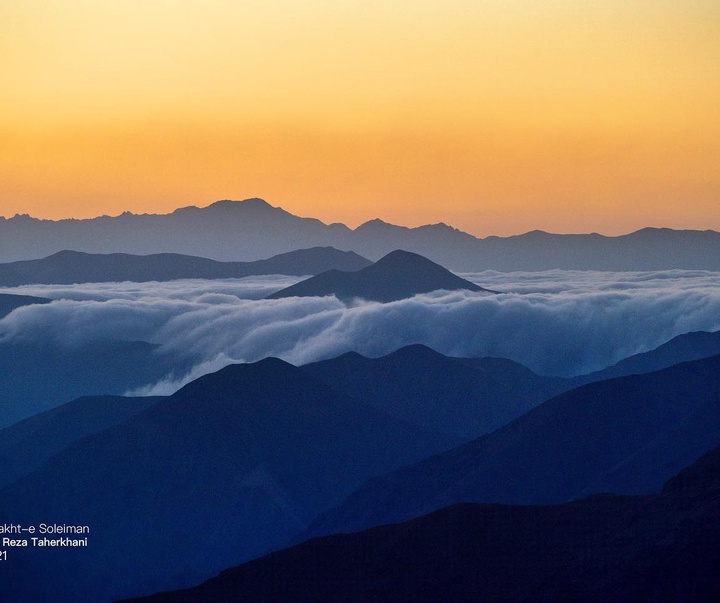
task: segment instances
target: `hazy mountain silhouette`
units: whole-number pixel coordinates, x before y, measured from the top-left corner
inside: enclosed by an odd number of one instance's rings
[[[389,414],[432,431],[437,437],[439,451],[495,430],[523,414],[541,402],[570,387],[571,381],[560,378],[539,376],[525,367],[510,360],[494,358],[455,358],[445,356],[423,345],[410,345],[380,358],[373,359],[351,352],[335,358],[306,365],[300,368],[329,385]]]
[[[82,396],[105,394],[119,395],[131,389],[155,382],[171,374],[182,375],[194,365],[193,358],[182,358],[160,353],[159,346],[144,342],[123,341],[94,343],[76,347],[66,347],[49,340],[44,342],[17,340],[0,342],[0,429],[16,422]]]
[[[299,249],[321,246],[353,251],[375,261],[395,249],[403,249],[420,254],[455,271],[572,269],[585,270],[651,270],[675,268],[720,270],[720,232],[647,228],[624,236],[608,237],[597,234],[559,235],[536,231],[517,236],[477,238],[441,223],[412,228],[391,225],[375,218],[353,230],[341,224],[325,224],[315,219],[297,217],[260,199],[249,199],[244,201],[219,201],[205,208],[185,207],[166,215],[135,215],[128,212],[116,217],[104,216],[87,220],[40,220],[20,214],[10,219],[0,218],[0,261],[7,262],[44,257],[65,249],[96,253],[121,252],[135,254],[177,253],[226,261],[251,261]]]
[[[349,300],[355,298],[383,302],[394,301],[437,290],[452,290],[489,291],[455,275],[441,266],[417,254],[401,250],[395,250],[368,267],[352,272],[344,272],[337,270],[330,270],[285,288],[268,296],[268,300],[296,296],[320,296],[335,295],[338,299]]]
[[[220,262],[204,258],[168,253],[143,256],[120,253],[96,254],[65,250],[42,259],[19,261],[0,265],[0,286],[11,286],[42,283],[56,283],[63,284],[93,282],[126,281],[142,282],[149,281],[163,281],[186,278],[237,278],[263,274],[310,275],[332,269],[351,271],[369,266],[371,262],[352,252],[341,251],[328,247],[316,247],[282,254],[268,259],[251,262]]]
[[[314,247],[307,249],[300,249],[282,253],[266,259],[246,263],[246,268],[248,275],[257,274],[276,274],[297,275],[316,274],[333,269],[347,271],[356,271],[371,265],[371,261],[351,251],[341,251],[332,247]]]
[[[499,430],[441,454],[368,482],[339,506],[317,521],[307,536],[356,530],[412,518],[458,502],[493,502],[511,504],[554,504],[609,490],[622,494],[643,494],[658,491],[666,479],[720,443],[720,355],[681,364],[657,372],[630,376],[589,384],[562,394],[542,404]]]
[[[0,590],[7,600],[98,601],[197,583],[224,568],[282,545],[324,509],[338,501],[367,478],[426,456],[426,438],[417,430],[336,391],[297,368],[274,358],[251,364],[230,366],[197,380],[115,427],[82,439],[50,459],[41,468],[0,490],[0,506],[4,516],[20,523],[54,522],[90,525],[92,545],[88,550],[65,549],[50,562],[40,549],[13,549],[13,564],[0,564]]]
[[[581,375],[570,380],[578,386],[585,383],[634,374],[642,374],[659,370],[683,362],[705,358],[720,354],[720,331],[712,332],[699,331],[684,334],[677,336],[653,350],[628,357],[607,368],[585,375]]]
[[[148,408],[162,398],[156,397],[131,397],[99,396],[81,398],[19,422],[0,431],[0,488],[38,468],[50,458],[71,444],[88,435],[100,432]]]
[[[581,234],[561,235],[535,231],[512,237],[488,237],[482,240],[481,251],[474,263],[468,263],[464,269],[471,270],[492,269],[501,271],[562,269],[612,271],[643,271],[662,270],[674,268],[716,270],[720,269],[720,233],[713,231],[675,230],[667,228],[644,228],[633,233],[613,237],[596,234]]]
[[[185,207],[165,215],[145,214],[137,215],[127,212],[115,217],[104,216],[86,220],[71,219],[55,221],[36,219],[26,215],[19,215],[9,219],[0,219],[0,259],[7,261],[45,257],[66,248],[92,253],[120,252],[143,255],[170,252],[225,261],[252,261],[295,250],[319,246],[332,246],[335,239],[350,229],[340,224],[328,226],[316,219],[296,217],[280,208],[272,207],[261,199],[249,199],[241,202],[219,201],[205,208]]]
[[[14,310],[20,307],[28,305],[49,303],[52,300],[45,298],[24,295],[4,294],[0,294],[0,320]]]
[[[313,540],[230,569],[196,588],[138,599],[137,603],[213,603],[277,601],[314,602],[416,601],[420,602],[455,601],[555,602],[560,601],[687,601],[711,603],[720,599],[720,546],[720,449],[716,448],[669,481],[660,495],[629,497],[605,495],[556,506],[456,505],[408,522],[375,528],[356,534],[330,536]]]
[[[622,376],[650,373],[684,362],[720,355],[720,332],[691,332],[674,338],[651,351],[631,356],[603,370],[573,378],[563,378],[542,376],[513,361],[500,358],[459,358],[445,356],[421,344],[407,346],[380,358],[368,358],[355,352],[349,352],[338,357],[305,365],[301,368],[334,387],[403,420],[434,430],[441,442],[451,442],[445,438],[459,438],[457,443],[494,431],[552,397],[585,384]]]

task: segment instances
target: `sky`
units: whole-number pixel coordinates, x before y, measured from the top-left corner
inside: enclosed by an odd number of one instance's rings
[[[715,0],[401,0],[203,0],[0,0],[0,216],[22,213],[52,219],[133,213],[166,213],[186,205],[206,206],[216,200],[260,197],[295,214],[356,226],[372,217],[407,226],[444,222],[478,236],[516,234],[528,231],[626,233],[647,226],[720,230],[720,3]]]

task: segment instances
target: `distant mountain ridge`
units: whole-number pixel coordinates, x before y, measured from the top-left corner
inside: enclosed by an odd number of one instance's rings
[[[582,270],[656,270],[678,268],[687,269],[720,270],[720,233],[713,231],[674,230],[665,228],[646,228],[627,235],[612,237],[595,234],[560,235],[537,231],[515,236],[478,238],[442,223],[411,228],[392,225],[377,219],[367,222],[353,230],[342,224],[325,224],[316,219],[299,217],[258,198],[242,201],[219,201],[205,208],[185,207],[165,215],[134,214],[127,212],[115,217],[104,216],[85,220],[68,219],[59,221],[41,220],[24,215],[0,219],[0,262],[41,258],[65,249],[96,253],[127,253],[138,254],[175,253],[209,258],[222,261],[252,261],[295,250],[319,246],[331,246],[341,250],[353,251],[374,261],[396,248],[420,254],[454,271],[575,269]]]
[[[408,298],[418,294],[441,290],[463,290],[492,292],[455,275],[448,270],[420,255],[402,250],[395,250],[371,265],[353,272],[330,270],[285,288],[268,296],[268,300],[296,296],[321,296],[334,295],[339,299],[346,301],[357,298],[373,301],[388,302]]]
[[[302,276],[334,269],[349,271],[358,270],[370,265],[370,261],[351,251],[342,251],[329,247],[316,247],[293,251],[253,262],[220,262],[206,258],[168,253],[143,256],[122,253],[96,254],[67,250],[61,251],[45,258],[0,264],[0,286],[12,287],[29,284],[67,284],[93,282],[128,281],[140,282],[195,278],[209,279],[222,278],[239,278],[256,275],[277,274]]]

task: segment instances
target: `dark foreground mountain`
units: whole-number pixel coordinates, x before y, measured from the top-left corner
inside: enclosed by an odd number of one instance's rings
[[[28,305],[50,303],[52,300],[45,298],[31,296],[8,294],[0,294],[0,320],[16,309]]]
[[[329,247],[317,247],[289,252],[266,259],[249,262],[221,262],[205,258],[169,253],[146,255],[134,255],[122,253],[96,254],[65,250],[42,259],[12,262],[0,265],[0,286],[10,287],[31,284],[105,282],[132,281],[136,282],[161,281],[189,278],[213,279],[222,278],[240,278],[254,275],[280,274],[301,276],[315,274],[332,269],[351,271],[369,266],[371,262],[353,252],[339,250]]]
[[[185,207],[166,215],[135,215],[127,212],[117,217],[105,216],[87,220],[40,220],[24,215],[0,219],[0,262],[40,258],[68,248],[93,253],[121,252],[135,254],[177,253],[226,261],[252,261],[299,249],[321,246],[353,251],[374,261],[395,249],[405,249],[422,255],[455,271],[572,269],[579,270],[658,270],[674,268],[720,270],[720,232],[647,228],[624,236],[608,237],[597,234],[559,235],[536,231],[516,236],[479,239],[442,223],[412,228],[391,225],[376,218],[352,230],[341,224],[325,224],[315,219],[297,217],[258,198],[243,201],[220,201],[205,208]]]
[[[342,300],[351,300],[355,298],[383,302],[394,301],[437,290],[455,290],[488,291],[471,282],[461,278],[437,264],[417,254],[401,250],[395,250],[368,267],[352,272],[330,270],[290,286],[270,295],[267,299],[275,299],[296,296],[324,296],[333,295]]]
[[[135,601],[149,603],[309,602],[416,601],[420,602],[457,601],[550,602],[562,601],[631,602],[688,601],[710,603],[720,600],[720,459],[718,447],[668,482],[661,494],[641,497],[600,496],[557,506],[456,505],[405,523],[375,528],[361,533],[318,538],[231,569],[193,589],[160,594]]]
[[[27,524],[52,523],[90,526],[88,549],[11,548],[12,563],[0,563],[0,599],[11,601],[100,601],[191,585],[223,569],[283,545],[321,511],[340,500],[369,477],[424,457],[429,449],[421,432],[334,390],[284,361],[269,359],[253,364],[231,366],[199,379],[117,426],[75,442],[35,471],[0,490],[0,508],[8,522]]]
[[[658,372],[613,379],[583,386],[555,397],[497,431],[441,454],[368,482],[341,505],[318,520],[306,536],[352,531],[408,519],[460,502],[491,502],[511,504],[557,504],[595,493],[642,494],[656,492],[669,477],[720,443],[720,355],[710,358],[681,364]]]
[[[139,341],[108,341],[76,346],[69,346],[50,340],[44,342],[15,340],[0,341],[0,429],[16,422],[82,396],[107,394],[120,395],[129,390],[156,382],[170,375],[182,376],[194,364],[193,359],[164,354],[157,345]]]
[[[83,397],[0,430],[0,488],[37,469],[53,456],[71,444],[89,435],[100,432],[122,422],[148,408],[162,398],[156,397],[133,397],[100,396],[96,397]]]
[[[401,420],[406,421],[433,432],[438,438],[438,452],[495,430],[523,414],[538,404],[571,387],[571,380],[538,375],[521,365],[509,360],[494,358],[458,358],[445,356],[420,344],[405,347],[380,358],[367,358],[353,351],[336,358],[305,365],[302,370],[338,389]]]

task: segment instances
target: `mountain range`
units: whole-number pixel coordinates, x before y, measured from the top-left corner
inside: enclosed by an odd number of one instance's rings
[[[311,536],[356,530],[415,517],[462,501],[560,503],[597,492],[653,493],[665,480],[720,442],[720,355],[656,371],[588,384],[556,395],[573,386],[573,380],[542,377],[508,360],[448,358],[422,346],[409,346],[382,358],[369,359],[353,353],[298,368],[274,358],[226,368],[195,380],[170,397],[132,400],[118,397],[83,398],[0,430],[0,455],[11,467],[0,473],[0,510],[14,522],[32,523],[40,521],[93,526],[90,551],[67,550],[49,565],[37,549],[12,549],[13,564],[0,564],[0,591],[8,600],[42,601],[60,598],[65,601],[105,600],[191,586],[226,568]],[[700,338],[693,334],[677,350],[686,354]]]
[[[355,531],[378,525],[407,520],[459,502],[519,504],[557,504],[595,493],[644,494],[657,491],[668,478],[720,443],[720,355],[684,363],[651,373],[616,378],[585,385],[554,397],[498,430],[443,453],[369,481],[339,506],[318,519],[306,536]]]
[[[407,522],[384,526],[357,533],[318,538],[230,569],[195,588],[136,599],[132,603],[210,603],[288,601],[299,603],[387,601],[470,601],[537,602],[554,603],[558,601],[647,602],[686,601],[711,603],[720,599],[720,546],[720,448],[716,448],[669,480],[660,494],[639,497],[599,496],[555,506],[455,505]]]
[[[573,387],[573,380],[538,375],[525,367],[510,360],[494,358],[459,358],[445,356],[425,346],[418,344],[407,346],[380,358],[368,358],[352,351],[335,358],[305,365],[300,368],[315,378],[401,420],[418,426],[434,434],[438,441],[438,449],[446,450],[455,445],[495,430],[557,394]]]
[[[513,300],[463,278],[462,272],[563,269],[641,271],[691,269],[706,289],[712,277],[699,271],[720,269],[720,233],[648,228],[625,236],[557,235],[536,231],[517,236],[477,238],[441,223],[406,229],[374,219],[356,228],[295,216],[258,198],[179,209],[168,215],[123,215],[83,220],[0,219],[0,287],[83,283],[233,278],[273,274],[308,278],[247,305],[225,303],[231,296],[210,294],[219,283],[138,286],[116,306],[89,293],[87,302],[0,293],[0,536],[9,524],[89,525],[89,547],[56,549],[0,543],[0,599],[27,603],[105,601],[179,589],[149,597],[150,601],[277,601],[458,600],[547,601],[718,600],[720,518],[720,332],[690,332],[596,372],[567,378],[542,375],[508,359],[451,357],[416,343],[375,358],[354,352],[297,367],[273,357],[204,374],[168,396],[128,397],[123,393],[168,386],[245,352],[204,358],[244,337],[283,342],[269,351],[295,358],[326,358],[298,347],[317,345],[303,315],[285,330],[288,311],[320,305],[322,320],[374,321],[373,311],[389,319],[368,329],[369,345],[345,340],[342,327],[323,330],[323,349],[392,350],[390,341],[414,342],[412,318],[401,338],[390,332],[400,325],[397,310],[427,302],[467,302],[490,307]],[[488,311],[480,320],[495,321],[491,337],[532,347],[534,333]],[[450,328],[431,323],[445,349],[466,349],[462,314]],[[700,323],[688,312],[678,324],[663,323],[653,336],[685,324],[713,324],[706,307]],[[284,297],[333,295],[349,307],[332,300],[276,301]],[[267,295],[276,279],[267,278],[251,294]],[[500,277],[488,273],[469,276],[478,283]],[[135,302],[139,290],[153,290],[153,297]],[[567,353],[561,331],[554,354]],[[630,283],[620,295],[634,296]],[[537,327],[551,315],[539,314]]]
[[[478,238],[442,223],[411,228],[396,226],[375,218],[353,230],[342,224],[325,224],[316,219],[299,217],[259,199],[249,199],[244,201],[218,201],[205,208],[186,207],[164,215],[137,215],[127,212],[115,217],[104,216],[85,220],[69,219],[57,221],[35,219],[26,215],[18,215],[10,219],[0,218],[0,262],[42,258],[66,249],[91,253],[121,253],[142,254],[175,253],[227,261],[253,261],[300,249],[323,246],[354,252],[373,261],[398,248],[418,253],[454,271],[575,269],[580,270],[653,270],[677,268],[720,270],[720,232],[647,228],[627,235],[612,237],[595,234],[560,235],[537,231],[515,236]]]
[[[135,282],[162,281],[187,278],[204,279],[227,278],[239,278],[256,275],[277,274],[302,276],[321,273],[333,269],[351,271],[367,267],[371,262],[353,252],[346,252],[327,247],[317,247],[293,251],[262,260],[250,262],[221,262],[199,257],[168,253],[143,256],[122,253],[96,254],[65,250],[42,259],[18,261],[0,265],[0,286],[12,287],[30,284],[69,284],[74,283],[131,281]]]
[[[13,549],[13,563],[0,564],[0,587],[6,600],[29,601],[99,601],[196,583],[227,566],[279,547],[331,504],[336,503],[367,478],[428,456],[432,439],[418,429],[336,391],[293,366],[274,358],[253,364],[233,365],[197,380],[115,426],[79,439],[50,458],[39,468],[11,482],[0,491],[0,510],[15,523],[53,523],[91,526],[89,551],[66,549],[49,563],[40,549]]]

